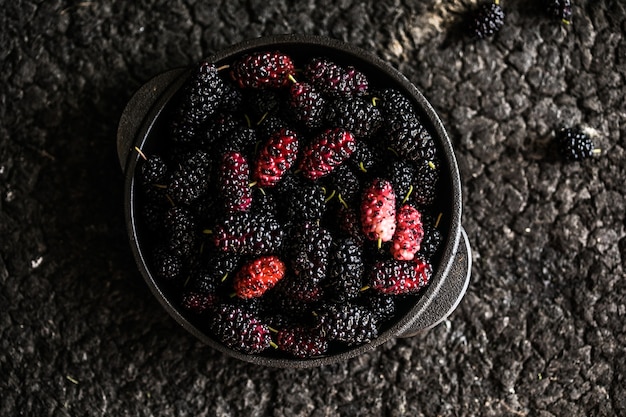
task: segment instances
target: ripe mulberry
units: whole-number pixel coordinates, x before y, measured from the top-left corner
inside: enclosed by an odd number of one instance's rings
[[[394,191],[389,181],[381,179],[375,179],[369,187],[364,192],[361,207],[361,223],[363,232],[368,239],[383,242],[391,241],[396,228],[396,199]]]
[[[266,143],[261,148],[258,155],[254,171],[254,178],[257,182],[259,187],[273,187],[280,181],[283,176],[292,166],[296,160],[299,146],[299,141],[295,132],[286,128],[281,129],[272,134]]]
[[[351,133],[341,128],[334,128],[326,130],[312,141],[303,151],[303,155],[299,167],[304,177],[311,180],[315,180],[328,174],[337,166],[350,157],[355,148],[355,139]]]
[[[237,60],[231,67],[231,78],[238,84],[240,88],[279,88],[285,86],[289,83],[289,75],[294,74],[295,70],[293,62],[289,56],[276,51],[274,52],[259,52],[246,55]]]
[[[271,341],[271,333],[268,327],[255,315],[236,305],[223,304],[215,308],[215,313],[211,315],[209,325],[214,334],[226,345],[231,348],[247,354],[257,354],[270,347]]]
[[[482,39],[492,36],[501,29],[504,24],[505,15],[503,10],[497,0],[492,3],[484,3],[471,13],[470,19],[468,23],[468,30],[475,38]]]
[[[234,152],[228,152],[222,156],[219,172],[219,185],[220,195],[227,211],[246,211],[250,206],[252,202],[252,194],[250,185],[248,161],[240,153]]]
[[[273,287],[283,278],[286,268],[284,263],[276,256],[271,255],[257,258],[241,267],[235,276],[234,285],[237,296],[245,299],[259,297],[263,295],[266,291]]]

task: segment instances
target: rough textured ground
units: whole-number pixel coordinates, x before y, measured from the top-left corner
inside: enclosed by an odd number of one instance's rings
[[[0,414],[10,416],[367,416],[626,416],[626,236],[625,232],[626,8],[620,1],[576,1],[574,24],[565,26],[546,19],[533,1],[502,1],[507,13],[506,26],[494,39],[478,42],[463,37],[458,30],[461,16],[475,1],[323,0],[287,1],[114,1],[16,0],[5,2],[0,19],[0,36],[3,83],[0,100]],[[279,32],[329,35],[372,51],[405,73],[427,95],[448,127],[457,152],[464,188],[464,224],[474,250],[473,278],[465,300],[450,319],[426,335],[390,342],[372,353],[335,366],[304,370],[261,369],[229,358],[202,345],[180,328],[153,298],[136,269],[127,241],[122,208],[122,177],[115,154],[115,135],[120,112],[134,90],[156,73],[194,61],[236,41]],[[595,130],[602,156],[580,164],[565,164],[553,155],[552,131],[562,124],[580,123]]]

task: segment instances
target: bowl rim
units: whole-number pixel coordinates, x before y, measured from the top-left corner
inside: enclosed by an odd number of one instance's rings
[[[415,304],[401,318],[370,342],[338,353],[308,359],[278,358],[240,352],[230,348],[206,334],[190,322],[168,298],[148,269],[149,263],[139,246],[133,196],[135,191],[134,170],[140,158],[138,153],[129,153],[125,166],[125,191],[124,200],[127,229],[134,257],[141,273],[153,294],[173,318],[185,329],[206,344],[230,356],[250,363],[283,368],[300,368],[326,365],[350,359],[365,353],[416,326],[416,322],[426,313],[432,301],[437,295],[451,269],[461,236],[462,193],[460,176],[452,144],[442,121],[430,103],[410,80],[398,70],[376,55],[357,46],[330,37],[310,35],[289,34],[266,36],[242,41],[225,48],[207,57],[208,61],[218,63],[232,57],[263,48],[314,47],[328,49],[335,53],[344,53],[347,59],[361,61],[390,77],[407,93],[434,130],[433,136],[441,150],[452,188],[449,227],[439,263],[429,285]],[[171,71],[171,77],[165,77],[169,82],[158,97],[154,98],[152,107],[146,113],[141,127],[130,142],[142,150],[161,112],[175,92],[179,90],[189,73],[186,67]]]

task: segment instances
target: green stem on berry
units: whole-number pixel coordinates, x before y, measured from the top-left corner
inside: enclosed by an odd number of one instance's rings
[[[494,0],[494,4],[497,5],[499,5],[500,1],[498,0]]]
[[[255,187],[253,186],[257,185],[257,181],[252,181],[254,182],[249,183],[249,187]]]
[[[397,151],[391,147],[386,148],[393,153],[395,153],[393,154],[397,157],[399,157],[399,155]]]
[[[270,331],[274,333],[278,333],[278,330],[273,328],[269,326],[267,326],[267,327]]]
[[[176,205],[176,204],[169,194],[166,194],[165,196],[168,201],[171,205],[173,207],[177,206]]]
[[[223,70],[226,69],[230,68],[230,65],[228,64],[224,64],[226,65],[223,65],[219,67],[217,67],[217,70],[218,72]]]
[[[244,114],[244,117],[247,123],[248,128],[252,127],[251,121],[248,115],[246,114]]]
[[[138,153],[144,160],[147,160],[147,158],[145,154],[136,146],[134,148]]]
[[[598,155],[602,153],[602,149],[598,148],[596,148],[592,150],[592,152],[594,155]]]
[[[260,187],[258,187],[259,191],[264,195],[266,195],[266,193],[264,189]]]
[[[343,199],[340,193],[338,193],[337,197],[340,203],[347,209],[348,209],[348,207],[347,203]]]
[[[563,19],[561,20],[563,24],[568,25],[572,24],[570,23],[572,22],[566,19]]]
[[[213,234],[213,231],[210,229],[203,229],[202,232],[204,234]]]
[[[228,295],[230,296],[228,297],[233,298],[237,296],[237,293],[235,292],[233,292]]]
[[[269,112],[265,112],[256,124],[258,126],[266,119],[269,114]]]
[[[382,238],[378,238],[377,243],[377,248],[380,249],[381,249],[382,245]]]
[[[377,101],[381,100],[379,98],[374,96],[373,98],[372,96],[372,104],[373,106],[377,106]]]
[[[367,285],[363,286],[360,290],[362,292],[366,291],[371,288],[369,285]]]
[[[336,192],[337,191],[333,190],[329,197],[326,198],[324,202],[327,203],[335,196]]]
[[[167,185],[159,184],[152,184],[155,188],[164,189],[168,188],[167,187]]]
[[[429,159],[428,163],[429,169],[430,167],[433,171],[434,170],[436,169],[436,165],[431,161]]]
[[[221,280],[221,282],[227,281],[226,280],[229,274],[228,272],[226,273],[225,273]]]
[[[275,349],[278,349],[279,348],[277,344],[275,342],[271,341],[270,342],[270,346]]]
[[[358,167],[359,165],[359,168],[362,172],[367,173],[367,169],[364,166],[363,161],[360,161]]]
[[[184,288],[187,287],[188,284],[191,278],[191,276],[188,276],[183,285]]]
[[[406,202],[413,191],[413,185],[411,184],[409,188],[409,190],[406,195],[402,201],[402,204],[406,203]]]
[[[434,225],[435,228],[437,228],[441,220],[443,213],[439,213],[439,214]]]
[[[289,74],[288,77],[288,79],[294,83],[295,84],[297,84],[298,83],[294,76],[291,74]]]

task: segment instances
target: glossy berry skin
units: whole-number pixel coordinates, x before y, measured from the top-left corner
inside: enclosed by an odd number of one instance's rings
[[[320,93],[311,85],[307,83],[296,83],[290,88],[288,104],[295,118],[304,125],[307,129],[314,129],[320,127],[323,121],[323,116],[326,105],[326,101]]]
[[[339,128],[332,128],[326,130],[309,144],[303,151],[303,155],[299,167],[304,177],[310,180],[316,180],[331,173],[333,169],[350,157],[356,147],[354,137],[349,131]]]
[[[327,283],[328,292],[335,301],[343,302],[357,298],[362,287],[362,276],[364,272],[363,251],[353,239],[348,238],[336,241],[331,249]]]
[[[299,141],[295,132],[287,128],[282,128],[271,136],[260,150],[254,170],[253,177],[259,187],[273,187],[280,181],[283,176],[292,166],[296,160],[299,146]]]
[[[383,179],[377,178],[371,184],[363,193],[361,208],[361,220],[362,230],[367,239],[377,241],[386,242],[392,239],[396,229],[396,199],[395,194],[390,182]]]
[[[276,252],[281,246],[283,241],[284,233],[280,225],[274,218],[248,212],[233,212],[216,224],[213,231],[213,241],[215,246],[219,252],[242,255],[262,255]]]
[[[294,65],[290,57],[277,51],[275,52],[259,52],[246,55],[233,64],[231,68],[231,76],[240,88],[278,88],[286,86],[290,82],[288,77],[295,72]]]
[[[371,137],[378,129],[382,123],[382,117],[379,109],[369,100],[365,100],[359,97],[349,97],[338,100],[335,100],[329,110],[327,117],[331,126],[341,127],[349,131],[355,136],[361,138]]]
[[[373,266],[370,277],[370,284],[373,289],[384,294],[400,295],[404,294],[417,293],[429,282],[431,274],[431,265],[421,260],[409,261],[387,260],[378,262]]]
[[[369,82],[366,76],[352,67],[344,68],[327,59],[321,58],[314,58],[304,68],[303,73],[306,79],[325,95],[332,96],[358,96],[366,94],[369,88]]]
[[[255,315],[238,305],[223,304],[216,307],[214,313],[210,318],[209,325],[216,337],[229,347],[244,353],[256,354],[261,352],[270,347],[271,339],[271,333],[268,327]]]
[[[330,340],[341,342],[345,343],[350,346],[366,343],[372,340],[378,336],[377,322],[372,312],[361,306],[350,304],[331,304],[321,308],[318,314],[318,318],[321,328]]]
[[[195,230],[197,225],[195,218],[188,208],[180,206],[170,208],[165,214],[164,223],[166,233],[167,245],[169,251],[175,255],[182,256],[186,256],[190,255],[195,246],[196,240]]]
[[[207,62],[201,62],[195,69],[186,83],[183,88],[180,106],[177,108],[172,120],[171,127],[172,138],[175,142],[182,143],[193,143],[198,133],[200,125],[205,122],[208,118],[218,110],[222,103],[222,100],[227,88],[224,82],[220,77],[217,69],[214,64]]]
[[[179,168],[174,172],[168,185],[167,193],[175,202],[185,204],[190,204],[204,193],[208,187],[211,161],[208,153],[203,151],[198,151],[184,161]]]
[[[286,269],[285,264],[276,256],[269,255],[257,258],[246,264],[237,272],[234,282],[235,290],[238,297],[246,299],[258,297],[262,296],[265,292],[276,285],[284,276]]]
[[[141,166],[140,177],[141,175],[142,184],[145,186],[150,186],[154,184],[158,184],[163,182],[166,176],[167,172],[167,166],[163,158],[159,155],[152,155],[146,158]]]
[[[504,24],[505,15],[503,10],[497,3],[482,3],[472,14],[469,24],[469,31],[475,38],[482,39],[492,36],[500,30]]]
[[[246,158],[241,154],[237,152],[228,152],[222,156],[219,174],[219,187],[226,211],[246,211],[250,206],[252,202],[252,195],[249,183],[249,167]]]
[[[277,344],[279,349],[293,355],[298,358],[308,358],[324,354],[328,349],[328,340],[319,329],[312,329],[301,326],[293,326],[279,331],[277,335]]]
[[[396,217],[396,230],[392,240],[391,252],[394,258],[398,260],[404,260],[408,261],[412,260],[420,249],[421,242],[424,234],[420,212],[414,207],[409,204],[404,204],[398,211]]]
[[[556,135],[560,152],[564,159],[571,161],[579,161],[589,158],[593,155],[594,145],[590,137],[579,128],[564,128],[558,131]]]

